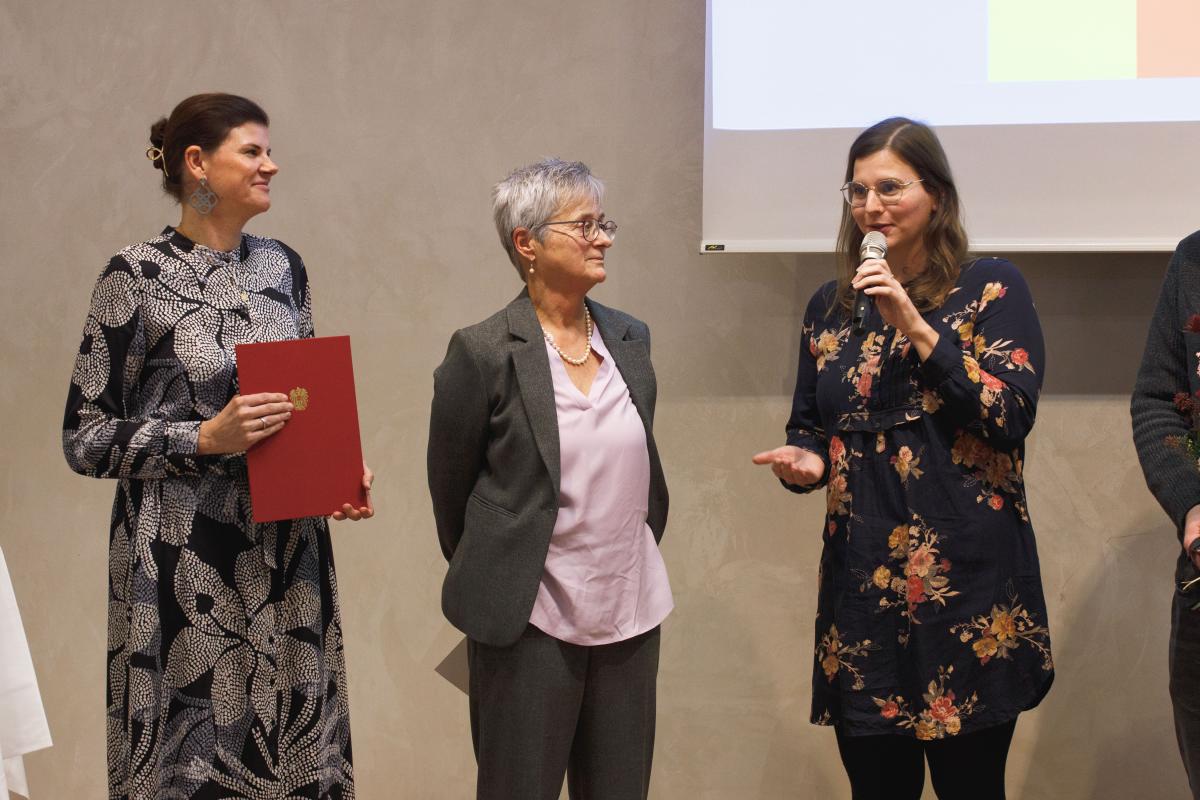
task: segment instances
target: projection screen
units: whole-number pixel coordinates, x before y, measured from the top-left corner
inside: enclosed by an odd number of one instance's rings
[[[923,0],[915,4],[874,0],[834,3],[805,0],[708,0],[702,252],[831,252],[840,215],[845,153],[858,131],[885,117],[903,115],[933,124],[947,151],[962,197],[973,251],[1167,251],[1200,223],[1200,49],[1189,39],[1200,26],[1200,4],[1190,0]]]

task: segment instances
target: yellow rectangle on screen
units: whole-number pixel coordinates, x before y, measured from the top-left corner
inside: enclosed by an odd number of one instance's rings
[[[1012,82],[1132,79],[1138,76],[1138,0],[988,0],[988,79],[993,82]]]

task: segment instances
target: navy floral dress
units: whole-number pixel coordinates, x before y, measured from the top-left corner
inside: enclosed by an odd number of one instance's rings
[[[827,464],[822,484],[828,489],[820,572],[811,722],[836,725],[847,735],[895,733],[931,741],[1003,723],[1038,704],[1053,682],[1053,664],[1036,548],[1023,485],[1024,440],[1033,425],[1044,365],[1042,333],[1027,285],[1013,264],[997,258],[969,262],[942,306],[922,315],[941,337],[923,364],[907,338],[885,323],[873,307],[863,336],[855,336],[835,299],[836,283],[825,284],[811,299],[805,315],[797,381],[787,443],[818,453]]]

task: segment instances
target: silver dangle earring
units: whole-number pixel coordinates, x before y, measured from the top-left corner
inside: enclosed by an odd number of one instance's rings
[[[207,215],[211,213],[219,201],[219,196],[211,189],[206,178],[201,178],[198,186],[188,199],[189,204],[201,215]]]
[[[528,270],[529,274],[533,274],[535,272],[534,265],[534,260],[531,259]]]

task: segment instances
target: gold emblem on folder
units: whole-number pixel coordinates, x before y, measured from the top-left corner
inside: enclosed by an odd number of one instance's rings
[[[290,391],[289,396],[290,401],[297,411],[302,411],[307,409],[309,401],[309,393],[304,387],[296,387]]]

